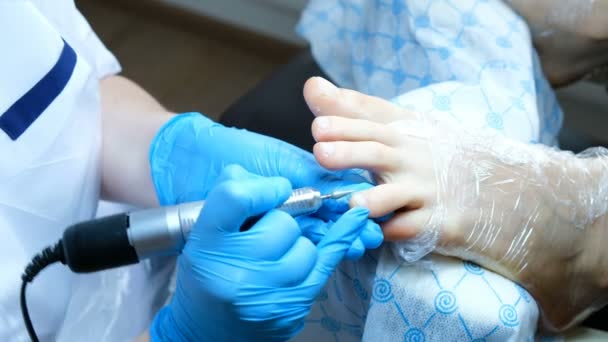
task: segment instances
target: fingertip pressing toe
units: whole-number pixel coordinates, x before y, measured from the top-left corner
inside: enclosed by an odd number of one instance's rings
[[[345,257],[349,260],[357,260],[361,258],[365,252],[365,247],[363,243],[360,239],[361,238],[357,238],[348,250]]]
[[[377,248],[381,245],[384,240],[384,236],[380,227],[378,224],[370,220],[366,223],[366,226],[362,232],[360,237],[366,249],[373,249]]]

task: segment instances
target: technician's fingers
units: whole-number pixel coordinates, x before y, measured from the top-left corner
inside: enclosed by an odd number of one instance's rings
[[[384,239],[382,231],[379,225],[375,222],[371,220],[368,220],[360,235],[353,243],[346,253],[345,258],[351,260],[355,260],[360,258],[364,254],[367,249],[374,249],[380,246]],[[324,222],[318,218],[310,217],[305,217],[297,219],[305,237],[309,238],[313,243],[317,243],[322,240],[331,228],[334,223],[332,222]]]
[[[413,238],[418,234],[422,232],[431,217],[431,210],[419,209],[399,213],[389,220],[381,225],[386,241],[396,241],[405,240]]]
[[[377,223],[372,220],[368,220],[360,235],[359,239],[361,240],[366,250],[367,249],[374,249],[380,246],[384,240],[384,236],[382,231],[380,227]]]
[[[291,185],[287,179],[280,177],[262,177],[253,175],[248,179],[229,180],[216,186],[210,193],[201,212],[200,218],[195,226],[195,231],[200,226],[203,231],[215,232],[219,231],[230,232],[237,232],[246,219],[252,216],[264,213],[280,205],[290,196],[292,190]]]
[[[366,120],[346,118],[337,116],[322,116],[315,119],[312,125],[312,132],[313,136],[317,142],[336,141],[373,141],[392,146],[399,144],[399,136],[396,131],[392,127],[388,125]]]
[[[242,180],[260,176],[250,173],[238,164],[230,164],[223,168],[219,176],[215,180],[212,188],[220,184],[229,180]],[[192,188],[196,191],[188,191],[181,194],[178,197],[177,203],[182,203],[201,200],[205,195],[199,190]]]
[[[215,186],[230,180],[243,180],[253,178],[257,178],[261,176],[250,173],[241,166],[237,164],[229,164],[223,168],[220,174],[216,179],[214,185]]]
[[[313,271],[316,265],[318,258],[318,254],[317,249],[311,241],[303,237],[299,237],[283,257],[276,261],[248,263],[250,272],[246,272],[247,279],[244,279],[243,283],[255,284],[259,286],[267,286],[269,290],[279,288],[294,286],[301,283],[307,279]],[[258,248],[265,248],[261,246]]]
[[[364,207],[370,209],[370,217],[377,218],[384,216],[400,209],[417,209],[422,207],[427,199],[433,195],[429,189],[426,189],[417,182],[413,180],[406,179],[401,180],[397,183],[390,183],[382,184],[366,190],[358,192],[352,195],[350,202],[351,207]]]
[[[326,234],[330,227],[330,223],[323,220],[319,218],[311,216],[301,216],[296,219],[301,231],[303,236],[311,240],[315,244],[319,242]]]
[[[352,90],[338,88],[328,81],[319,77],[313,77],[306,82],[304,88],[304,96],[307,103],[312,112],[317,116],[331,115],[352,118],[364,119],[377,122],[385,123],[395,121],[401,119],[416,118],[416,114],[408,111],[380,98],[366,95]]]
[[[364,254],[366,249],[363,243],[360,239],[361,238],[357,238],[346,252],[344,256],[345,259],[352,260],[357,260],[361,258]]]
[[[334,170],[353,168],[360,168],[377,172],[388,172],[398,170],[402,164],[402,159],[397,150],[380,143],[371,141],[361,142],[323,142],[315,144],[313,149],[315,157],[320,164],[324,167]]]
[[[316,265],[309,278],[305,279],[307,284],[318,289],[323,287],[337,266],[342,260],[347,252],[355,241],[360,235],[361,231],[367,223],[369,210],[363,208],[353,208],[345,213],[332,227],[325,237],[321,241],[317,246],[318,254],[318,259]]]
[[[365,251],[369,249],[374,249],[380,246],[384,240],[384,236],[382,231],[380,227],[377,223],[373,221],[368,219],[365,226],[361,231],[360,235],[353,243],[346,253],[345,258],[351,260],[356,260],[360,258],[364,255]]]
[[[267,260],[278,260],[290,250],[298,238],[302,236],[302,232],[296,220],[287,213],[279,210],[272,210],[262,217],[250,230],[240,233],[244,237],[241,239],[226,239],[226,243],[234,246],[234,250],[239,250],[248,251],[249,256],[253,258]]]

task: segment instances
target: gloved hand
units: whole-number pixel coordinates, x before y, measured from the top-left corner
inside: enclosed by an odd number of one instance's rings
[[[302,328],[310,307],[332,273],[367,223],[368,209],[353,208],[339,218],[332,228],[316,246],[303,235],[295,220],[284,212],[272,209],[287,199],[292,189],[288,181],[279,177],[266,178],[248,173],[238,166],[229,166],[220,177],[218,185],[211,191],[178,262],[177,285],[172,302],[158,313],[149,331],[153,341],[284,341],[296,335]],[[240,227],[246,218],[271,210],[248,231],[239,232]]]
[[[289,179],[294,188],[312,186],[325,193],[338,189],[364,189],[372,187],[358,172],[351,170],[339,173],[327,171],[320,166],[311,154],[285,142],[269,137],[240,129],[226,127],[211,120],[198,113],[189,113],[176,116],[162,127],[157,134],[152,144],[150,154],[150,163],[154,185],[161,205],[166,205],[204,199],[225,165],[236,163],[252,173],[264,176],[280,176]],[[336,218],[348,209],[348,198],[336,201],[325,201],[324,206],[313,216],[300,219],[306,236],[316,242],[322,238]],[[383,236],[379,226],[370,222],[348,252],[346,257],[353,259],[360,257],[366,249],[378,247],[382,242]]]

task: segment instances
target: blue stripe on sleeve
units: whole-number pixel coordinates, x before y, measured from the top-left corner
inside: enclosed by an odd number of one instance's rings
[[[0,127],[13,141],[19,138],[26,130],[46,109],[61,93],[69,81],[75,69],[77,58],[75,51],[64,40],[64,46],[57,62],[47,74],[25,94],[20,98],[4,113],[0,117]]]

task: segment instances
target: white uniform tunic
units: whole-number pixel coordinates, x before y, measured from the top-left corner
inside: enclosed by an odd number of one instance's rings
[[[33,255],[60,238],[64,228],[75,221],[91,218],[95,215],[100,189],[100,142],[101,133],[98,82],[100,78],[119,71],[118,63],[102,44],[70,0],[1,0],[0,8],[0,341],[26,340],[27,336],[22,321],[19,305],[20,275]],[[40,274],[28,289],[28,302],[33,323],[42,341],[55,340],[64,325],[77,277],[64,267],[52,266]]]

